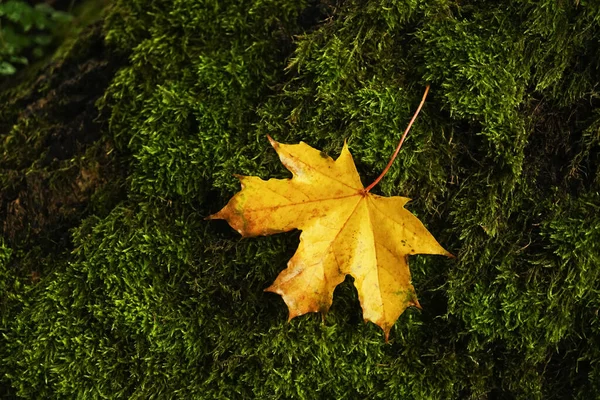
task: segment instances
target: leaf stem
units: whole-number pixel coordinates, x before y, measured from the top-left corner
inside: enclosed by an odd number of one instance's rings
[[[375,181],[368,186],[364,191],[364,193],[368,193],[374,186],[378,184],[388,171],[397,156],[402,145],[412,125],[416,119],[426,99],[430,86],[431,85],[427,85],[421,101],[417,109],[409,123],[401,138],[399,143],[393,155],[385,168]]]

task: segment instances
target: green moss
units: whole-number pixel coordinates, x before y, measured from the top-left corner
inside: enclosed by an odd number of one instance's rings
[[[81,198],[76,210],[57,209],[60,216],[37,234],[0,241],[0,385],[6,396],[104,398],[514,398],[598,398],[600,377],[600,271],[600,157],[599,105],[595,87],[600,69],[598,5],[587,2],[497,2],[348,1],[344,2],[267,0],[195,1],[115,1],[106,11],[102,28],[93,26],[65,48],[60,61],[86,72],[85,66],[118,63],[118,71],[98,87],[101,126],[93,140],[67,158],[43,162],[70,103],[61,96],[52,113],[21,115],[15,101],[1,119],[0,187],[14,199],[23,193],[23,182],[55,196],[79,181]],[[397,322],[386,345],[380,328],[364,323],[351,277],[338,287],[324,324],[316,313],[287,321],[287,311],[281,297],[263,291],[284,267],[298,244],[299,232],[243,240],[223,222],[203,220],[240,188],[234,174],[288,177],[266,139],[266,133],[283,142],[304,141],[336,157],[347,139],[365,185],[384,168],[427,84],[432,91],[398,158],[376,192],[414,198],[408,206],[457,258],[410,257],[413,282],[423,310],[408,309]],[[27,93],[45,98],[61,81],[60,76]],[[57,231],[66,239],[53,247],[43,240]],[[12,213],[0,210],[3,223]]]

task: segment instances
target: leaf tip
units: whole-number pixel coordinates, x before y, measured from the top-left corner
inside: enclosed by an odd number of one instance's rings
[[[209,220],[220,219],[224,219],[219,215],[221,214],[220,210],[219,212],[212,214],[204,218],[204,220]]]
[[[275,288],[274,290],[273,285],[272,285],[268,287],[263,290],[265,292],[267,292],[276,293]]]
[[[273,139],[270,135],[267,134],[267,137],[269,141],[273,148],[277,149],[279,145],[279,143]]]
[[[409,306],[413,306],[420,310],[422,310],[422,307],[419,302],[418,299],[415,298],[408,303]]]

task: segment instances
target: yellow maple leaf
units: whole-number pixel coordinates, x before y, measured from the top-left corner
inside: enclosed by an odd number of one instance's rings
[[[298,249],[289,261],[288,266],[266,290],[280,294],[288,306],[290,319],[309,312],[327,312],[332,303],[334,289],[349,274],[354,278],[365,321],[370,321],[383,328],[387,342],[391,327],[408,306],[420,307],[410,276],[408,265],[408,254],[436,254],[454,257],[440,245],[419,220],[403,207],[410,199],[403,197],[383,197],[369,193],[370,189],[378,183],[388,170],[398,153],[406,136],[423,105],[429,89],[428,85],[421,102],[403,135],[393,156],[380,176],[365,189],[362,184],[346,142],[337,161],[302,142],[295,145],[281,144],[268,137],[283,164],[294,176],[290,179],[271,179],[267,181],[251,176],[239,176],[242,188],[221,211],[208,217],[208,219],[224,219],[244,237],[273,234],[298,229],[302,231]]]
[[[419,306],[410,277],[407,256],[413,254],[437,254],[451,256],[440,245],[417,218],[403,207],[410,199],[403,197],[382,197],[365,191],[346,143],[337,161],[302,142],[293,146],[279,143],[268,137],[284,165],[294,176],[290,179],[271,179],[267,181],[251,176],[239,176],[242,188],[221,211],[208,217],[212,219],[224,219],[244,237],[273,234],[297,229],[302,230],[299,247],[286,268],[267,290],[281,295],[289,309],[289,319],[310,312],[326,312],[332,303],[334,289],[349,274],[354,278],[365,320],[373,322],[383,329],[387,337],[392,326],[402,312],[409,306]]]

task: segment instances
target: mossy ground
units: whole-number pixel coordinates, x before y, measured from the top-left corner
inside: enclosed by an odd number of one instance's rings
[[[0,243],[0,396],[29,398],[289,398],[474,399],[600,398],[600,97],[600,6],[592,1],[376,1],[205,0],[114,0],[102,23],[83,29],[38,76],[0,93],[0,219],[5,237]],[[297,247],[298,232],[243,240],[223,222],[203,220],[239,189],[233,173],[271,177],[288,176],[266,140],[266,133],[285,143],[304,141],[336,157],[347,139],[365,184],[376,177],[387,162],[427,83],[433,87],[428,101],[392,169],[375,191],[414,198],[409,207],[457,259],[421,256],[410,258],[414,284],[424,311],[410,309],[399,318],[386,345],[378,327],[363,323],[357,297],[350,278],[337,289],[325,324],[316,313],[286,322],[287,311],[279,296],[265,292]]]

